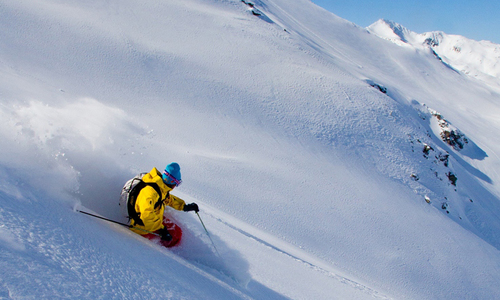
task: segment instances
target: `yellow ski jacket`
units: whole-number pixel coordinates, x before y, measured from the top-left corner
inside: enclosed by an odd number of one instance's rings
[[[131,228],[131,230],[142,235],[149,233],[145,231],[153,232],[163,228],[163,217],[165,206],[167,205],[175,209],[180,210],[184,210],[185,201],[177,197],[170,194],[171,188],[164,183],[162,179],[162,175],[155,167],[151,171],[143,176],[142,180],[147,183],[155,183],[159,186],[162,195],[162,199],[158,199],[160,197],[153,187],[149,186],[144,187],[139,193],[135,205],[135,210],[139,215],[145,226],[137,225],[133,219],[131,221],[131,225],[142,230],[135,229],[136,228]]]

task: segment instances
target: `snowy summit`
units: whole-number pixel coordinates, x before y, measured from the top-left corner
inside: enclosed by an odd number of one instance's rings
[[[500,292],[500,130],[499,45],[439,32],[416,34],[393,22],[380,21],[366,29],[338,17],[306,0],[189,0],[177,1],[79,0],[0,1],[0,269],[0,299],[482,299],[497,299]],[[153,194],[171,193],[191,206],[166,207],[165,215],[182,229],[182,240],[168,249],[120,225],[78,212],[85,212],[120,223],[127,222],[118,205],[123,184],[141,172],[152,172],[151,180],[161,184],[162,172],[170,162],[176,162],[182,175],[175,173],[175,189],[149,190]]]
[[[459,35],[450,35],[440,31],[430,32],[418,34],[409,30],[400,24],[386,20],[380,20],[366,28],[371,32],[383,38],[391,41],[399,45],[404,45],[414,47],[418,49],[430,48],[437,57],[455,69],[471,76],[490,82],[495,82],[496,88],[500,87],[500,45],[487,41],[477,41],[469,39]]]

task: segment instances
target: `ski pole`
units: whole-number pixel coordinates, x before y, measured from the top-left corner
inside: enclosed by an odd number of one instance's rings
[[[141,231],[159,236],[161,236],[160,235],[154,232],[135,227],[131,225],[123,223],[109,219],[99,216],[86,212],[78,210],[76,211],[90,216],[97,218],[110,222],[118,224],[129,228],[133,228]]]
[[[222,257],[218,251],[217,246],[216,248],[215,244],[212,239],[207,229],[198,212],[196,212],[197,215],[204,229],[212,244],[218,255],[218,256],[222,258]]]

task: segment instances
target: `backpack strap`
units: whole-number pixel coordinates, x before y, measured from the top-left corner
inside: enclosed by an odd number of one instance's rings
[[[136,179],[141,181],[138,184],[134,186],[133,190],[130,192],[127,210],[128,210],[129,219],[134,219],[135,224],[139,225],[144,226],[144,223],[140,217],[140,213],[135,210],[135,206],[137,198],[140,192],[144,187],[149,186],[153,187],[159,196],[158,200],[153,207],[158,208],[162,203],[162,193],[157,183],[146,183],[140,179]]]
[[[160,206],[161,206],[163,202],[162,197],[162,193],[158,184],[154,183],[148,183],[146,184],[152,187],[153,187],[159,196],[158,201],[155,203],[154,208],[156,209]],[[167,196],[168,198],[168,194],[167,192]]]

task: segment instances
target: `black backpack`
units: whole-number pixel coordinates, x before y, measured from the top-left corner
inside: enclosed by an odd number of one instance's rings
[[[162,202],[162,195],[161,191],[159,187],[156,183],[147,183],[142,180],[143,176],[148,173],[142,173],[137,175],[131,179],[127,181],[122,189],[119,204],[121,208],[122,213],[129,221],[133,219],[135,224],[144,226],[143,222],[140,218],[140,214],[136,212],[135,207],[136,202],[138,194],[144,187],[149,186],[153,187],[158,194],[159,195],[159,199],[157,203],[154,204],[156,209]]]

